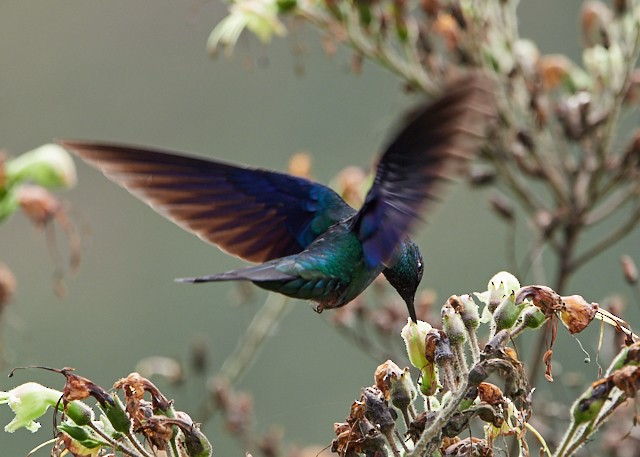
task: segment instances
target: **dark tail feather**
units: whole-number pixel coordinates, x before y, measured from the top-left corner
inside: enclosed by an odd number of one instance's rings
[[[278,271],[275,264],[267,263],[262,265],[251,266],[240,269],[207,276],[187,278],[179,278],[175,279],[176,282],[187,283],[199,283],[225,281],[250,281],[254,282],[273,281],[282,281],[294,279],[296,277]]]
[[[235,271],[231,271],[227,272],[208,276],[194,277],[180,278],[176,278],[175,281],[181,283],[203,283],[208,282],[229,281],[246,280],[250,279],[240,276],[238,276]]]

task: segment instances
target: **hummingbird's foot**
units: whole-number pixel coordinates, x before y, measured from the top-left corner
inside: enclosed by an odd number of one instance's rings
[[[312,305],[313,310],[317,313],[320,314],[324,311],[325,307],[322,303],[318,303],[314,305]]]

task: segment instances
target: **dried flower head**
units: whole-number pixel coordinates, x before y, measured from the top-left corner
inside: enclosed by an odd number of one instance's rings
[[[563,306],[559,313],[561,320],[571,334],[578,333],[588,326],[595,317],[599,307],[596,303],[588,303],[581,295],[574,295],[570,296],[563,296],[562,299]]]
[[[312,162],[311,155],[307,152],[296,152],[290,159],[288,165],[288,172],[292,175],[309,179],[311,178],[311,174]]]

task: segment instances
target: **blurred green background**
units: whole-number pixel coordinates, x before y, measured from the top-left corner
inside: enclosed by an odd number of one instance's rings
[[[204,48],[209,32],[227,11],[221,2],[185,1],[11,0],[0,2],[0,146],[14,156],[57,138],[99,139],[162,146],[227,160],[283,170],[291,154],[304,149],[314,154],[314,177],[324,183],[349,164],[368,166],[398,115],[415,101],[403,93],[396,78],[367,62],[361,75],[350,73],[350,52],[342,50],[332,57],[324,55],[317,32],[303,27],[267,46],[243,35],[232,59],[211,60]],[[63,196],[73,204],[73,216],[85,231],[80,272],[66,281],[68,295],[60,300],[53,293],[52,279],[54,268],[43,233],[36,231],[21,214],[0,227],[0,259],[10,266],[18,278],[18,291],[5,316],[1,332],[9,368],[22,365],[72,366],[104,387],[133,370],[138,359],[155,354],[187,358],[194,338],[206,337],[211,372],[217,371],[266,295],[258,290],[250,306],[235,307],[233,287],[226,284],[195,286],[174,284],[173,278],[219,272],[242,264],[164,220],[92,169],[79,164],[79,186]],[[282,424],[289,442],[326,445],[332,440],[332,422],[343,420],[362,386],[369,385],[377,362],[350,345],[302,301],[284,321],[238,387],[253,391],[259,431],[271,424]],[[428,217],[430,223],[416,234],[427,263],[424,286],[436,289],[440,302],[451,294],[484,289],[491,274],[505,268],[505,227],[496,221],[485,202],[486,194],[459,185],[450,187],[447,200]],[[564,52],[579,60],[578,1],[529,0],[520,4],[521,35],[535,39],[543,53]],[[631,295],[620,274],[619,257],[625,252],[640,260],[640,234],[638,230],[581,270],[568,290],[596,302],[615,292]],[[0,432],[0,455],[25,455],[32,447],[51,436],[47,419],[36,436],[21,429],[14,437]],[[177,390],[159,381],[166,395],[176,399],[178,408],[193,413],[202,395],[203,378],[196,378]],[[225,435],[217,419],[205,427],[217,455],[244,455],[244,451]],[[64,381],[50,374],[19,372],[13,380],[0,377],[0,391],[34,378],[60,388]],[[577,367],[581,362],[576,344],[563,334]],[[7,409],[0,409],[0,425],[11,420]],[[594,363],[586,369],[586,380],[596,376]],[[631,315],[637,315],[637,304],[631,303]],[[292,51],[302,45],[303,55]]]

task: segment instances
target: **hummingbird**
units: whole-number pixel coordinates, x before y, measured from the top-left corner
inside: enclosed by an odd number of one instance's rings
[[[446,178],[454,163],[470,159],[482,144],[490,119],[494,117],[493,95],[488,77],[473,73],[446,85],[440,98],[413,111],[384,150],[377,163],[374,180],[359,211],[352,208],[335,191],[324,185],[292,175],[144,147],[110,143],[64,140],[59,143],[157,211],[189,232],[233,255],[258,264],[207,276],[176,279],[181,282],[249,281],[262,288],[291,297],[313,301],[317,312],[346,305],[365,290],[381,272],[406,303],[410,318],[415,322],[417,318],[414,306],[415,294],[423,276],[424,262],[419,248],[409,236],[429,201],[434,199],[439,182]]]

